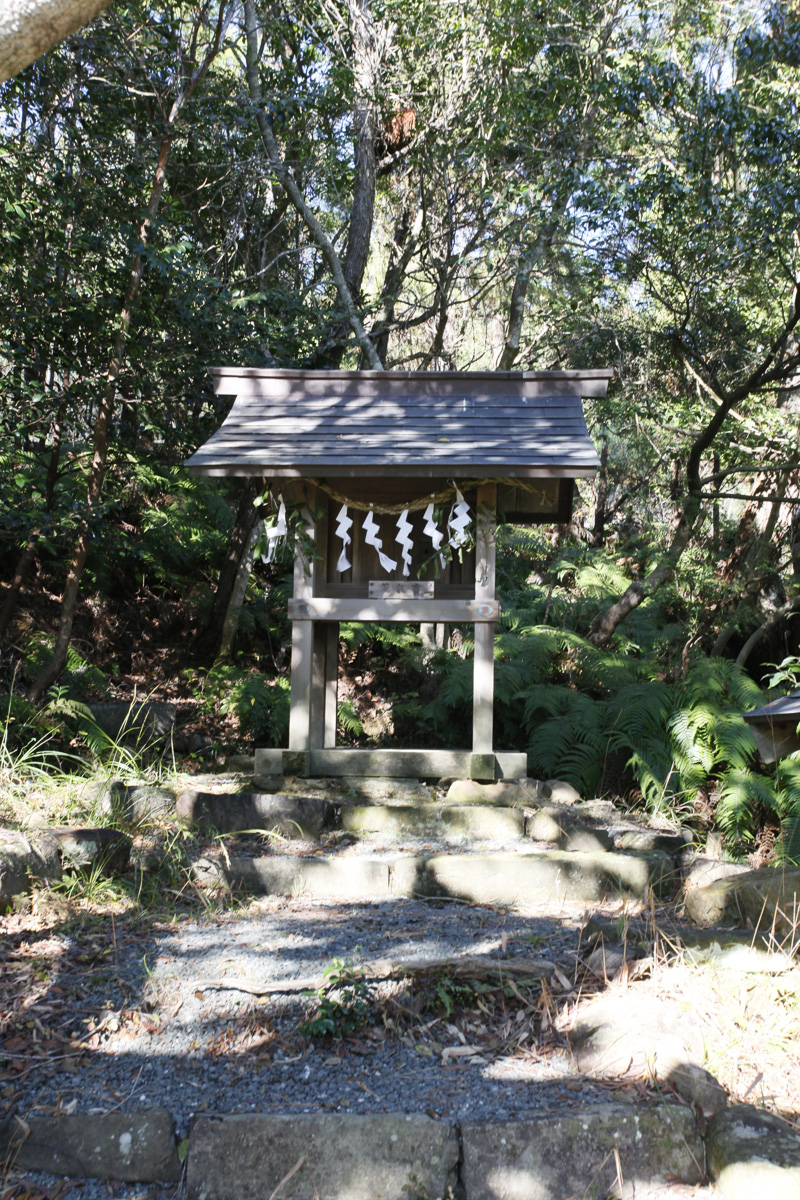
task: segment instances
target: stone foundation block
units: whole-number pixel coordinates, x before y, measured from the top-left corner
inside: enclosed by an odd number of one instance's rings
[[[735,923],[762,930],[773,930],[778,938],[795,935],[800,915],[800,867],[763,867],[720,880],[706,887],[696,887],[686,893],[685,906],[687,915],[698,924],[706,925]]]
[[[124,834],[111,828],[79,827],[54,827],[49,831],[58,843],[64,867],[73,870],[94,870],[107,875],[121,874],[127,867],[132,846],[131,840]]]
[[[606,896],[631,895],[642,898],[650,887],[658,894],[668,894],[674,885],[671,860],[662,854],[642,855],[553,851],[541,851],[521,854],[485,854],[405,857],[393,865],[392,894],[397,896],[450,897],[481,903],[517,904],[532,899],[598,900]]]
[[[59,881],[62,876],[61,854],[58,843],[52,835],[46,832],[25,833],[13,830],[0,830],[0,912],[11,906],[15,896],[27,893],[30,888],[31,880],[48,881]]]
[[[323,829],[332,823],[333,806],[323,798],[287,794],[231,793],[206,793],[190,789],[180,795],[176,804],[176,818],[190,824],[206,823],[223,833],[259,830],[272,831],[286,838],[318,839]]]
[[[414,1196],[434,1200],[446,1197],[456,1181],[458,1142],[454,1128],[420,1115],[359,1115],[285,1116],[247,1115],[197,1118],[191,1133],[187,1181],[188,1200],[266,1200],[280,1189],[280,1200],[414,1200]]]
[[[464,1161],[462,1175],[467,1200],[566,1200],[569,1196],[586,1200],[605,1200],[609,1195],[630,1194],[630,1183],[654,1184],[673,1177],[692,1184],[703,1178],[703,1147],[692,1111],[682,1106],[661,1104],[652,1106],[604,1105],[563,1116],[545,1113],[532,1119],[493,1123],[466,1123],[462,1127]]]
[[[12,1121],[0,1138],[4,1158],[19,1168],[78,1178],[82,1176],[130,1182],[172,1182],[179,1179],[181,1171],[171,1115],[164,1109],[154,1109],[144,1113],[112,1113],[105,1115],[78,1113],[56,1117],[31,1117],[26,1121],[27,1130],[17,1121]]]
[[[197,882],[209,887],[224,887],[235,893],[242,892],[266,895],[293,895],[346,900],[389,898],[389,864],[376,859],[364,858],[335,859],[329,858],[286,858],[278,856],[265,856],[259,858],[199,859],[193,864],[192,875]]]
[[[356,834],[374,832],[394,836],[462,837],[482,840],[511,841],[520,840],[524,835],[525,819],[522,810],[501,808],[483,805],[448,805],[427,804],[423,805],[359,806],[342,809],[342,824],[345,829]]]

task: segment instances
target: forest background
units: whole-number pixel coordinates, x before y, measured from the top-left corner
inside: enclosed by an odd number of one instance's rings
[[[725,833],[730,850],[758,862],[789,851],[785,836],[800,813],[800,760],[764,767],[740,714],[796,681],[800,598],[800,120],[800,11],[785,4],[495,0],[310,0],[119,3],[0,88],[0,617],[4,768],[41,744],[90,759],[99,751],[79,719],[88,701],[151,695],[178,702],[186,752],[206,764],[235,749],[284,743],[288,716],[289,562],[261,562],[264,506],[257,481],[190,479],[181,463],[224,419],[205,372],[209,365],[436,370],[615,368],[608,398],[585,405],[602,466],[593,485],[581,483],[571,527],[500,528],[501,624],[497,639],[496,745],[529,752],[529,771]],[[471,678],[468,631],[455,629],[432,659],[413,628],[350,625],[341,630],[340,736],[356,744],[459,745],[468,741]]]

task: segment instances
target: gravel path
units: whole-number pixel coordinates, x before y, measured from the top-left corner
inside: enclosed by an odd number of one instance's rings
[[[567,1055],[558,1053],[542,1056],[523,1045],[518,1052],[472,1063],[460,1056],[442,1057],[442,1048],[461,1044],[454,1030],[439,1023],[429,1038],[423,1018],[399,1041],[376,1027],[335,1047],[297,1044],[296,1027],[313,1002],[297,994],[259,997],[236,988],[318,976],[333,959],[394,957],[413,960],[466,955],[560,959],[566,971],[574,961],[582,913],[562,917],[422,902],[338,903],[275,899],[252,904],[248,917],[186,922],[144,937],[118,938],[116,952],[109,955],[106,932],[55,936],[38,948],[57,963],[50,990],[71,995],[74,1025],[67,1031],[89,1043],[89,1051],[35,1068],[17,1087],[19,1112],[49,1111],[55,1106],[102,1109],[167,1106],[184,1132],[192,1112],[426,1111],[441,1118],[506,1116],[568,1100],[608,1100],[608,1090],[575,1078]],[[386,995],[399,985],[376,985]],[[44,994],[37,1010],[49,1007]],[[512,1015],[522,1010],[513,1000]]]
[[[507,1000],[505,1042],[497,1046],[497,1011],[484,1023],[477,1011],[467,1021],[427,1010],[392,1031],[379,1022],[338,1041],[302,1041],[296,1026],[313,1009],[313,1000],[298,994],[259,996],[251,993],[261,985],[318,976],[333,959],[403,958],[407,960],[484,955],[499,959],[544,958],[557,963],[566,983],[571,980],[586,912],[572,905],[542,905],[521,911],[438,902],[341,903],[270,897],[250,904],[246,914],[225,913],[199,921],[183,920],[157,930],[94,919],[78,931],[27,933],[22,916],[10,941],[9,967],[34,971],[39,990],[27,1000],[43,1032],[39,1054],[14,1060],[0,1074],[0,1094],[22,1117],[39,1113],[129,1111],[163,1105],[172,1112],[181,1137],[196,1113],[421,1112],[442,1120],[515,1118],[528,1112],[639,1098],[635,1088],[619,1090],[578,1075],[564,1047],[540,1045],[528,1010],[513,996]],[[177,1191],[87,1181],[64,1194],[84,1200],[116,1195],[129,1199],[173,1195]],[[415,999],[398,981],[375,985],[375,1000],[407,1008]],[[647,1200],[690,1195],[695,1192],[677,1187],[636,1193]],[[43,1052],[54,1029],[61,1039],[80,1039]],[[613,917],[613,905],[591,907]]]

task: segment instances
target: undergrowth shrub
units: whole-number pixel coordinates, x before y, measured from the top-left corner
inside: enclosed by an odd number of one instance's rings
[[[103,671],[86,660],[79,652],[73,642],[68,647],[65,669],[60,678],[60,684],[63,694],[74,700],[82,700],[102,698],[108,694],[109,682]],[[27,643],[24,664],[25,673],[30,680],[35,679],[51,659],[55,644],[55,636],[38,630],[30,638]]]
[[[227,663],[217,663],[203,675],[189,671],[183,674],[197,684],[201,711],[211,713],[218,707],[223,714],[235,717],[243,734],[255,740],[262,746],[279,746],[285,742],[288,735],[290,680],[282,675],[270,680],[262,672]]]

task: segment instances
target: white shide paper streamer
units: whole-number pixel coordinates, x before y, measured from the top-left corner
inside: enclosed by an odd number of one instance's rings
[[[413,528],[412,524],[408,519],[408,509],[404,509],[397,521],[398,532],[396,536],[397,543],[402,547],[403,571],[404,577],[409,577],[412,558],[411,550],[413,545],[413,539],[409,536]]]
[[[470,523],[470,513],[469,508],[460,490],[456,487],[456,500],[447,523],[450,533],[449,546],[456,550],[468,542],[468,536],[466,530]]]
[[[432,501],[426,508],[423,515],[426,523],[423,532],[432,541],[434,552],[439,552],[444,538],[444,533],[438,529],[434,517],[434,504]],[[439,557],[442,568],[446,565],[446,560],[444,555],[440,553]]]
[[[287,530],[286,509],[282,496],[278,495],[279,506],[277,518],[275,524],[271,526],[267,529],[267,534],[268,544],[266,557],[262,555],[262,560],[267,563],[273,562],[277,553],[278,543],[281,538],[286,536]]]
[[[348,507],[345,503],[340,510],[337,517],[336,535],[343,541],[343,546],[337,562],[337,571],[342,573],[348,570],[352,566],[346,554],[346,547],[351,544],[352,539],[349,533],[349,531],[353,524],[353,520],[348,515]]]
[[[397,567],[397,562],[388,557],[382,550],[382,540],[379,536],[379,527],[375,521],[371,509],[367,514],[362,526],[366,534],[365,540],[367,545],[373,546],[377,551],[381,567],[388,573],[393,572]]]

